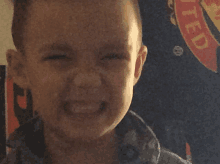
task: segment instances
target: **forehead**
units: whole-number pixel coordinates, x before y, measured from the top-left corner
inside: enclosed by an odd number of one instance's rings
[[[27,43],[31,41],[39,42],[34,44],[56,41],[57,42],[61,41],[70,42],[78,47],[84,48],[86,43],[87,47],[90,43],[91,46],[109,43],[121,43],[119,44],[127,43],[129,46],[133,42],[131,38],[135,39],[135,32],[137,36],[138,31],[138,27],[133,24],[137,24],[134,14],[133,10],[133,6],[129,0],[110,0],[106,1],[100,0],[88,1],[90,0],[74,1],[67,0],[63,1],[59,0],[53,1],[48,1],[41,0],[33,2],[29,9],[29,15],[26,26],[25,31],[27,35],[26,39]]]

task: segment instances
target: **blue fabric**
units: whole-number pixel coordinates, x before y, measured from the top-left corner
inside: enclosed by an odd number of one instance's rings
[[[130,110],[116,128],[116,135],[119,140],[118,154],[118,158],[121,164],[162,164],[165,160],[166,162],[173,161],[169,164],[186,164],[186,161],[183,160],[175,154],[170,153],[167,155],[163,153],[161,154],[162,149],[161,148],[158,140],[153,132],[146,124],[141,117],[131,110]],[[7,142],[7,146],[11,147],[12,151],[7,157],[1,164],[42,164],[44,163],[49,164],[51,161],[50,155],[45,146],[43,132],[43,121],[37,114],[34,118],[14,131],[14,132],[9,138]]]
[[[205,66],[201,64],[191,51],[185,42],[178,27],[174,25],[170,22],[170,15],[168,7],[168,0],[139,0],[143,23],[143,42],[148,48],[148,56],[140,80],[134,90],[134,97],[131,106],[134,111],[141,115],[144,120],[151,126],[155,126],[153,130],[160,141],[161,145],[167,148],[181,156],[185,156],[186,148],[185,141],[189,143],[192,155],[192,159],[195,164],[218,164],[220,160],[220,111],[220,75],[209,70]],[[219,42],[219,33],[205,15],[205,17],[211,31]],[[174,55],[173,50],[175,46],[180,46],[183,50],[183,54],[179,56]],[[220,48],[217,49],[218,65],[218,72],[220,72],[219,67]],[[176,138],[170,134],[177,134]],[[171,130],[167,131],[168,127]]]
[[[152,163],[157,163],[159,155],[160,148],[159,143],[154,134],[146,124],[133,112],[129,111],[125,117],[116,128],[116,132],[120,142],[120,146],[118,149],[118,157],[121,164],[130,164],[130,163],[134,164],[147,163],[145,162]],[[45,147],[43,133],[43,121],[37,114],[32,120],[25,124],[20,127],[12,134],[7,142],[7,146],[11,147],[14,151],[18,152],[16,161],[21,164],[34,163],[42,163],[46,160],[50,161],[50,156]],[[142,141],[137,139],[138,136],[146,136]],[[138,143],[141,142],[146,146],[144,146]]]

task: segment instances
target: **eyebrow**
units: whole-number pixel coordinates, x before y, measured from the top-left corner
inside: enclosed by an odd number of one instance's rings
[[[102,46],[100,50],[102,51],[109,50],[117,50],[130,51],[132,47],[131,45],[127,45],[122,43],[123,42],[116,42],[113,44],[105,44],[103,47]]]
[[[52,50],[57,50],[64,51],[73,52],[73,48],[67,44],[54,43],[52,44],[46,44],[38,50],[38,53],[43,53],[41,52]],[[123,42],[118,42],[117,44],[117,42],[113,44],[106,44],[99,49],[99,51],[103,51],[110,50],[117,50],[130,51],[132,47],[131,45],[127,45],[122,43]]]
[[[73,49],[67,44],[62,44],[55,43],[51,44],[46,44],[37,51],[40,53],[42,53],[44,51],[53,50],[68,51],[73,51]]]

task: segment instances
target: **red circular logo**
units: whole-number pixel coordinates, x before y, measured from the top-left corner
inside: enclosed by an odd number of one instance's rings
[[[176,23],[180,29],[182,35],[186,43],[190,49],[200,62],[209,69],[217,73],[217,59],[216,50],[219,45],[218,41],[215,38],[211,32],[204,17],[203,13],[203,9],[206,11],[209,17],[212,21],[218,30],[220,31],[220,0],[174,0],[174,8]]]

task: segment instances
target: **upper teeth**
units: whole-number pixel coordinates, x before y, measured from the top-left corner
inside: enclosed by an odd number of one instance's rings
[[[100,109],[100,103],[93,103],[95,104],[90,105],[92,104],[88,105],[77,104],[73,104],[72,108],[72,112],[79,113],[91,113],[95,112]]]

